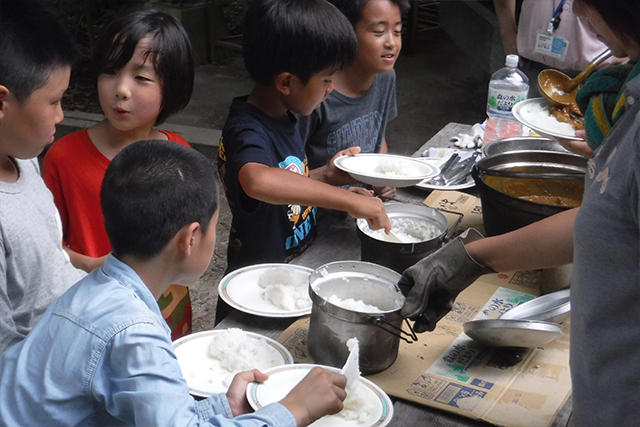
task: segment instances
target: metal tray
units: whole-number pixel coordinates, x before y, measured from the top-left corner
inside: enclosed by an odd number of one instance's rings
[[[520,347],[533,348],[542,346],[562,336],[562,327],[556,323],[529,320],[497,319],[486,319],[467,322],[463,325],[465,334],[471,338],[479,342],[489,346],[500,347]]]
[[[567,319],[570,315],[570,289],[565,289],[541,296],[512,308],[500,316],[500,319],[533,320],[553,322],[559,323]]]

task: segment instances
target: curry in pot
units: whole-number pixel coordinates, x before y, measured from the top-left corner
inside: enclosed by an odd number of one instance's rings
[[[525,200],[546,205],[566,207],[579,207],[581,203],[584,189],[584,179],[544,179],[520,178],[489,176],[484,176],[484,183],[488,186],[502,193]]]

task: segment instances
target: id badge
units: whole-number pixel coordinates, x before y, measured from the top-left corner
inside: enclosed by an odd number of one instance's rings
[[[566,55],[569,45],[569,40],[562,37],[545,32],[539,31],[536,37],[535,52],[547,56],[559,59],[563,61],[565,60]]]

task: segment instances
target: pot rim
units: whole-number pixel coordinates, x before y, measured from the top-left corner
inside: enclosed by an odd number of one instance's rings
[[[438,209],[425,205],[418,205],[410,203],[404,203],[396,201],[390,201],[384,203],[387,214],[390,218],[393,216],[402,218],[402,214],[407,214],[406,217],[419,217],[439,227],[441,231],[439,235],[433,238],[416,242],[396,242],[379,239],[367,233],[362,229],[363,225],[368,225],[365,219],[361,218],[355,220],[358,233],[361,239],[365,236],[368,239],[384,244],[389,243],[393,245],[404,246],[411,246],[422,245],[432,243],[442,243],[448,231],[449,225],[447,218]],[[433,213],[435,217],[428,217],[417,213],[411,216],[411,212],[393,211],[394,208],[408,208],[418,210],[425,210]],[[398,215],[391,215],[393,214],[400,214]]]

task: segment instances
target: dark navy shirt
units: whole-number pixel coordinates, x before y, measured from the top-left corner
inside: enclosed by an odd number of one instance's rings
[[[221,137],[218,159],[218,167],[233,217],[229,238],[228,253],[228,272],[252,264],[272,262],[285,262],[302,252],[314,237],[316,227],[316,208],[300,205],[274,205],[251,198],[243,191],[238,179],[238,173],[242,166],[250,162],[260,163],[270,167],[277,167],[307,176],[309,174],[303,141],[298,130],[296,119],[290,114],[290,121],[281,121],[273,119],[248,102],[246,96],[234,99]]]

